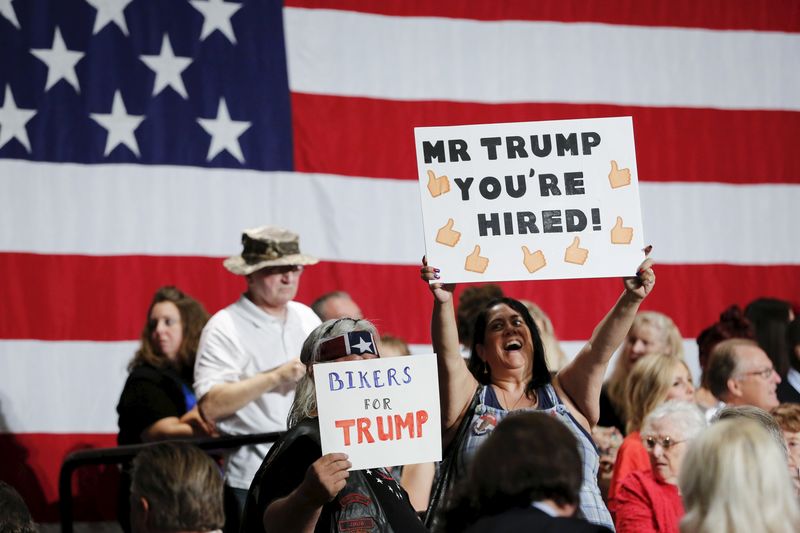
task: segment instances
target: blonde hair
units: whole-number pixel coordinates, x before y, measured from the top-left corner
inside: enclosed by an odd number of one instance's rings
[[[770,411],[770,413],[783,432],[784,431],[794,433],[800,432],[800,404],[794,403],[783,403]]]
[[[720,531],[731,533],[792,533],[800,530],[800,509],[790,480],[786,459],[779,447],[765,429],[753,420],[739,419],[718,421],[699,436],[687,451],[680,471],[679,484],[685,504],[686,512],[681,524],[681,533],[710,533]]]
[[[633,366],[626,381],[624,410],[626,418],[626,433],[640,430],[645,417],[659,405],[663,403],[673,383],[674,369],[679,364],[688,369],[684,361],[676,356],[653,354],[640,358]]]
[[[566,354],[563,350],[555,334],[551,319],[541,308],[531,301],[525,300],[519,300],[529,311],[539,330],[548,369],[552,372],[556,372],[565,366],[568,361]]]
[[[383,335],[380,339],[381,353],[382,357],[388,356],[384,353],[393,350],[399,355],[411,355],[411,351],[406,341],[401,338],[390,335]]]
[[[639,312],[635,317],[628,334],[636,328],[646,325],[652,326],[660,335],[660,339],[665,347],[659,354],[664,355],[671,355],[683,360],[684,353],[681,333],[669,317],[661,313],[653,311]],[[618,412],[625,412],[625,393],[627,378],[633,365],[628,357],[624,356],[625,349],[624,345],[618,357],[613,371],[607,382],[606,391],[612,404]]]

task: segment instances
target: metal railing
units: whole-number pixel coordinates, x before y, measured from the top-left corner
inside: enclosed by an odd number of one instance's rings
[[[73,512],[72,475],[77,468],[92,465],[103,465],[120,464],[131,460],[143,449],[156,443],[120,446],[111,448],[100,448],[76,451],[67,456],[62,464],[59,476],[59,509],[61,529],[62,533],[73,533]],[[282,436],[284,432],[260,433],[259,434],[183,440],[209,452],[219,451],[249,445],[273,442]]]

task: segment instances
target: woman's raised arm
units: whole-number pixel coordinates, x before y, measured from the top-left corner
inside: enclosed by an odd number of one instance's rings
[[[478,384],[468,369],[465,360],[461,355],[454,309],[454,284],[428,283],[439,278],[438,269],[428,265],[424,257],[420,277],[427,283],[434,297],[434,302],[431,323],[431,337],[434,351],[437,355],[443,436],[443,444],[446,446],[452,438],[467,409]]]
[[[578,420],[589,430],[595,425],[599,416],[599,399],[605,372],[612,355],[626,337],[641,303],[654,287],[655,275],[652,269],[653,260],[648,258],[640,266],[635,277],[623,279],[625,289],[613,307],[596,327],[589,341],[581,350],[571,363],[559,372],[557,379],[557,388],[568,405],[578,411]],[[644,252],[649,253],[652,247],[648,247]]]

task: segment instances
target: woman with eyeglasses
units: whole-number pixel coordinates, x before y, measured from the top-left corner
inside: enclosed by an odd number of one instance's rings
[[[426,531],[410,502],[408,495],[385,468],[348,471],[351,465],[345,453],[322,454],[314,378],[314,364],[319,363],[334,363],[379,358],[379,336],[373,324],[365,320],[342,318],[337,320],[328,320],[313,330],[303,344],[300,357],[307,370],[297,387],[289,415],[287,433],[273,445],[255,476],[248,493],[241,532],[304,532],[373,531],[422,532]]]
[[[651,469],[647,471],[637,471],[630,474],[623,480],[617,492],[615,502],[615,522],[617,533],[633,532],[638,533],[672,532],[677,533],[684,509],[677,483],[683,459],[692,442],[706,427],[706,420],[701,410],[693,403],[674,400],[662,404],[656,408],[645,418],[641,431],[642,441],[648,453]]]
[[[633,366],[628,377],[625,392],[625,410],[627,422],[627,434],[618,451],[609,488],[609,507],[613,515],[615,511],[615,497],[621,483],[632,472],[651,469],[648,453],[642,442],[640,431],[644,420],[654,409],[666,401],[677,400],[690,402],[694,401],[694,388],[691,375],[687,366],[681,357],[669,355],[652,354],[641,358]]]

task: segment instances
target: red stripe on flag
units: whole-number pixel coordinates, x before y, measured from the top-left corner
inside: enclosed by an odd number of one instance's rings
[[[323,8],[395,16],[447,17],[489,21],[502,20],[539,20],[563,22],[587,22],[647,26],[667,26],[735,30],[750,30],[800,32],[800,4],[794,0],[708,0],[701,2],[682,0],[667,2],[660,0],[606,0],[602,2],[589,2],[585,0],[503,0],[474,0],[467,2],[460,0],[415,1],[405,0],[385,0],[378,2],[371,0],[285,0],[286,7]]]
[[[174,284],[200,300],[213,312],[233,302],[244,288],[244,280],[225,271],[218,258],[131,256],[95,257],[86,256],[19,254],[0,254],[0,294],[7,295],[3,304],[16,312],[0,314],[0,338],[16,339],[113,341],[138,339],[152,293],[161,285]],[[722,309],[732,303],[745,304],[756,297],[765,296],[794,300],[800,292],[800,265],[762,266],[704,265],[657,265],[658,285],[643,307],[664,312],[673,318],[685,337],[692,337],[716,319]],[[304,272],[297,300],[308,304],[322,293],[339,289],[348,291],[362,308],[366,317],[375,321],[380,332],[398,335],[415,344],[429,344],[430,294],[419,279],[417,266],[375,265],[323,262]],[[618,279],[588,279],[527,282],[509,282],[501,284],[508,295],[535,301],[550,315],[559,337],[566,340],[587,339],[593,328],[622,291]]]
[[[18,434],[0,434],[0,478],[17,489],[28,506],[36,522],[55,522],[59,521],[58,500],[58,478],[63,460],[72,452],[89,449],[116,446],[116,434],[55,434],[22,433]],[[78,521],[116,520],[116,502],[119,473],[117,465],[84,466],[75,471],[72,480],[73,506],[73,518]]]
[[[605,117],[633,116],[639,176],[642,181],[754,183],[800,183],[800,158],[786,156],[795,151],[796,139],[800,138],[800,112],[637,107],[593,104],[486,104],[427,101],[404,102],[375,99],[327,96],[292,93],[292,104],[296,171],[385,178],[418,179],[413,127]],[[521,165],[536,166],[538,159],[520,160]]]

